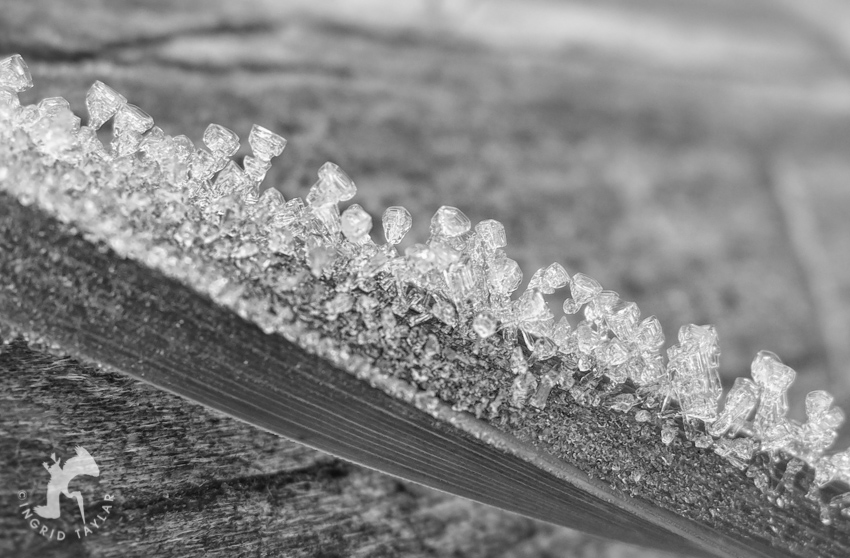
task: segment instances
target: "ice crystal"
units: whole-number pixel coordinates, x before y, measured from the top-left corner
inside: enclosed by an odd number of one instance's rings
[[[471,223],[468,217],[461,211],[455,207],[443,206],[438,209],[431,221],[431,234],[432,240],[437,240],[457,237],[469,231],[471,227]]]
[[[88,126],[93,129],[96,130],[103,126],[107,121],[116,115],[123,105],[127,103],[126,98],[107,85],[100,81],[96,81],[87,92],[85,101],[89,116]]]
[[[579,306],[585,304],[602,292],[602,286],[598,281],[582,273],[576,273],[572,278],[570,284],[570,289],[573,301]]]
[[[382,218],[382,224],[386,242],[390,245],[398,245],[404,237],[409,231],[412,226],[412,216],[406,208],[398,206],[387,207]]]
[[[28,67],[20,55],[16,54],[0,61],[0,89],[5,89],[17,93],[27,90],[33,86],[33,82]]]
[[[479,222],[474,229],[488,251],[494,251],[507,245],[505,229],[501,223],[492,219]]]
[[[286,139],[279,135],[274,133],[267,129],[258,125],[254,125],[249,136],[249,144],[258,160],[269,161],[274,158],[281,155],[287,143]]]
[[[745,422],[755,408],[759,397],[759,391],[757,387],[751,380],[744,378],[737,378],[731,390],[727,395],[724,409],[717,419],[708,428],[708,432],[717,438],[728,432],[734,436],[743,428]]]
[[[327,161],[319,170],[319,179],[310,190],[307,198],[307,202],[311,207],[316,208],[329,205],[334,205],[340,202],[350,200],[356,193],[356,187],[353,181],[335,164]]]
[[[346,239],[355,244],[364,244],[370,240],[369,234],[372,228],[372,218],[359,204],[353,204],[345,210],[341,216],[341,230]]]
[[[378,246],[371,239],[372,218],[358,203],[340,213],[339,204],[353,198],[357,190],[353,180],[333,163],[324,163],[304,201],[296,196],[286,202],[279,189],[258,187],[287,141],[264,127],[254,125],[248,139],[252,152],[240,165],[231,159],[240,148],[238,135],[214,123],[205,130],[201,149],[185,136],[171,136],[155,125],[151,117],[107,85],[97,81],[86,94],[87,126],[82,126],[64,98],[47,98],[35,105],[21,106],[17,94],[33,85],[25,63],[18,55],[0,61],[0,146],[10,158],[36,150],[45,167],[67,165],[63,180],[43,183],[38,195],[59,219],[76,224],[120,253],[183,279],[271,334],[277,332],[313,351],[348,364],[346,368],[365,378],[374,363],[351,348],[329,351],[330,340],[302,325],[299,312],[329,321],[346,320],[354,312],[365,326],[356,333],[357,344],[404,338],[434,372],[418,371],[411,377],[423,385],[451,359],[490,357],[509,374],[493,397],[476,405],[476,414],[496,413],[504,401],[517,408],[549,409],[552,389],[582,405],[605,405],[620,412],[634,411],[635,422],[659,421],[661,442],[671,445],[681,433],[697,447],[709,448],[742,469],[759,453],[790,456],[815,467],[814,490],[836,480],[850,484],[850,450],[828,453],[844,416],[825,391],[813,391],[806,397],[806,422],[788,419],[786,393],[796,374],[773,354],[762,350],[752,364],[752,379],[737,379],[720,412],[719,347],[714,327],[690,325],[680,328],[677,344],[662,354],[665,337],[657,317],[643,318],[638,307],[583,273],[570,274],[558,262],[537,270],[520,296],[514,295],[524,276],[518,263],[507,256],[504,225],[487,219],[474,226],[461,209],[442,205],[431,219],[429,240],[411,244],[400,255],[397,246],[412,228],[411,214],[401,206],[388,207],[381,218],[386,245]],[[294,292],[310,292],[310,308],[256,302],[246,287],[247,278],[267,286],[281,296]],[[460,355],[451,343],[443,347],[429,327],[451,332],[475,345],[474,355]],[[30,204],[35,196],[14,180],[6,180],[10,168],[0,166],[0,187]],[[563,316],[555,316],[544,297],[568,286],[570,296],[563,301]],[[112,119],[114,136],[108,150],[95,131]],[[834,509],[846,510],[845,500],[835,500]]]
[[[718,371],[719,365],[719,352],[717,335],[713,326],[699,326],[691,324],[681,327],[678,336],[679,344],[668,349],[668,370],[672,378],[673,386],[683,412],[686,417],[711,422],[716,418],[718,405],[722,392]]]
[[[753,427],[756,433],[762,440],[762,448],[772,452],[784,448],[791,440],[793,426],[786,417],[788,409],[787,396],[787,390],[793,382],[796,376],[795,371],[782,363],[778,356],[768,351],[759,351],[752,364],[751,371],[753,379],[760,389],[760,401],[755,414]]]
[[[539,270],[533,275],[527,288],[537,290],[544,294],[551,294],[564,287],[569,283],[569,276],[563,266],[557,263],[553,263],[547,267]]]
[[[476,334],[481,338],[487,338],[495,334],[498,323],[494,315],[489,311],[482,311],[477,314],[473,320],[472,327]]]
[[[222,126],[215,124],[210,124],[206,129],[203,135],[203,142],[216,159],[226,159],[232,156],[238,151],[240,143],[238,136],[236,133]]]
[[[522,280],[522,272],[518,263],[501,253],[497,253],[490,262],[487,279],[491,292],[498,296],[504,296],[509,295],[517,289]]]
[[[843,424],[845,417],[843,412],[840,408],[832,407],[833,397],[827,392],[820,390],[809,392],[806,398],[806,407],[807,421],[802,427],[800,446],[801,453],[808,453],[807,457],[811,460],[821,456],[833,443],[837,436],[837,429]]]
[[[547,373],[541,377],[538,383],[536,391],[529,401],[529,404],[534,407],[541,410],[545,408],[551,391],[556,384],[556,375],[553,373]]]

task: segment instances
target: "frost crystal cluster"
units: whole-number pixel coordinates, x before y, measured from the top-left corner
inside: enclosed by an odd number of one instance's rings
[[[553,390],[564,390],[581,405],[605,404],[617,411],[633,414],[637,423],[655,422],[664,444],[683,436],[699,447],[712,449],[742,469],[758,454],[793,458],[788,470],[807,464],[815,469],[815,490],[835,481],[850,485],[850,451],[828,452],[845,417],[825,391],[814,391],[806,397],[807,422],[801,424],[787,418],[786,393],[796,374],[772,353],[761,351],[752,363],[752,379],[738,378],[721,407],[718,336],[713,326],[682,326],[677,343],[662,354],[665,338],[658,320],[583,273],[571,274],[558,262],[535,271],[524,291],[518,292],[524,273],[507,254],[505,228],[495,219],[474,224],[459,208],[441,206],[431,220],[428,241],[397,248],[413,225],[411,215],[404,207],[388,207],[380,218],[384,241],[374,241],[371,213],[354,203],[341,212],[339,206],[356,195],[355,182],[333,162],[324,164],[306,196],[287,199],[274,187],[260,188],[273,159],[282,154],[287,140],[266,128],[254,126],[247,141],[252,152],[239,164],[231,158],[240,150],[240,137],[222,125],[210,124],[198,146],[184,135],[169,136],[142,110],[104,83],[95,81],[85,98],[89,118],[84,126],[63,98],[47,98],[34,105],[20,105],[18,94],[33,85],[24,59],[16,55],[0,61],[0,187],[25,204],[35,203],[58,218],[81,227],[119,252],[182,280],[270,332],[277,332],[312,350],[322,345],[317,333],[292,330],[292,309],[260,310],[236,274],[220,273],[224,262],[279,293],[291,291],[311,278],[324,278],[336,289],[319,307],[297,311],[317,312],[330,321],[351,311],[373,316],[362,336],[397,336],[432,320],[462,338],[499,343],[514,380],[504,402],[519,408],[544,409]],[[16,179],[14,161],[22,156],[37,157],[45,167],[66,165],[62,180],[45,180],[36,188]],[[420,351],[427,360],[446,350],[430,333]],[[557,318],[543,296],[564,292],[563,315]],[[300,271],[285,274],[276,263],[281,256],[302,262]],[[378,290],[394,293],[391,307],[381,308],[373,294]],[[99,141],[97,131],[111,121],[112,139],[108,146]],[[545,363],[542,374],[533,370],[533,363]]]

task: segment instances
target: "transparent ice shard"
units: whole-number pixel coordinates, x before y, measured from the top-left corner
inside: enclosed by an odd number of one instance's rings
[[[600,341],[600,336],[585,320],[584,322],[579,323],[575,332],[577,343],[577,347],[580,352],[586,355],[592,354]]]
[[[239,150],[240,142],[238,135],[229,129],[217,124],[210,124],[206,129],[203,135],[203,143],[210,151],[215,159],[226,159],[232,156]]]
[[[633,338],[638,321],[640,318],[640,311],[634,302],[618,301],[610,307],[610,309],[607,313],[606,320],[609,328],[620,340],[629,340]]]
[[[260,160],[267,162],[276,157],[281,155],[288,141],[281,136],[272,132],[266,128],[255,124],[252,129],[249,135],[249,143],[255,156]]]
[[[699,419],[708,422],[715,420],[717,413],[717,406],[722,393],[718,371],[720,354],[716,332],[713,326],[699,326],[691,324],[682,327],[679,332],[679,344],[668,349],[668,371],[671,376],[673,388],[683,413],[686,417]]]
[[[142,141],[142,134],[154,125],[153,118],[137,106],[127,103],[122,105],[115,115],[113,122],[113,131],[112,152],[117,157],[125,157],[134,154],[138,149]]]
[[[4,89],[16,93],[22,92],[32,87],[33,83],[31,75],[27,65],[20,55],[15,54],[4,59],[0,60],[0,89]]]
[[[581,306],[575,300],[571,298],[567,298],[564,302],[562,307],[565,314],[571,315],[576,314],[580,310]]]
[[[726,398],[724,409],[713,423],[708,426],[708,433],[718,438],[728,432],[734,437],[743,427],[755,408],[759,397],[759,390],[755,383],[748,379],[738,377]]]
[[[0,121],[11,121],[20,108],[20,101],[16,93],[12,91],[0,88]]]
[[[522,280],[522,272],[518,263],[501,253],[497,253],[490,262],[487,279],[491,292],[497,295],[509,295],[517,289]]]
[[[127,103],[127,99],[109,86],[100,81],[95,81],[87,92],[85,101],[89,116],[88,126],[95,130],[99,129],[110,119],[115,116],[122,107]]]
[[[214,156],[207,150],[199,148],[193,153],[189,169],[193,180],[200,182],[211,179],[216,172]]]
[[[252,184],[242,168],[234,161],[229,161],[213,181],[213,193],[218,198],[241,193]]]
[[[778,356],[769,351],[760,351],[752,362],[751,373],[753,379],[760,389],[761,398],[755,414],[753,426],[756,433],[763,441],[763,448],[768,451],[774,451],[783,448],[790,441],[793,434],[791,425],[786,417],[788,409],[787,398],[787,391],[797,375],[794,370],[782,363]]]
[[[472,292],[475,286],[475,280],[472,268],[467,258],[464,258],[450,264],[444,271],[444,278],[446,283],[447,293],[451,299],[458,303],[462,303],[468,299]]]
[[[255,156],[246,156],[243,160],[243,166],[246,174],[254,183],[258,184],[262,182],[271,167],[271,162],[266,160],[261,159]]]
[[[716,440],[713,448],[714,452],[723,457],[740,469],[746,468],[746,464],[751,460],[756,450],[756,444],[753,439],[745,438],[739,438],[733,439],[723,438],[719,440]]]
[[[625,363],[629,357],[629,352],[625,345],[617,339],[613,339],[605,343],[596,347],[594,352],[599,363],[604,366],[609,367],[616,367]]]
[[[359,204],[352,204],[341,214],[341,230],[346,239],[353,243],[358,245],[363,244],[371,240],[369,234],[372,228],[372,218]]]
[[[843,411],[837,407],[833,407],[834,398],[827,392],[822,390],[817,390],[809,393],[806,398],[806,407],[807,421],[802,426],[799,452],[811,462],[823,455],[826,450],[830,448],[837,437],[837,430],[843,423],[845,419]]]
[[[392,245],[398,245],[404,237],[409,231],[412,226],[412,216],[406,208],[399,206],[391,206],[386,209],[382,217],[382,224],[385,237],[387,244]]]
[[[556,383],[556,378],[555,374],[550,372],[541,377],[534,394],[529,401],[530,405],[540,410],[544,409],[552,389]]]
[[[319,179],[310,190],[306,201],[311,207],[316,207],[334,204],[344,201],[350,200],[356,193],[356,187],[353,181],[335,164],[327,161],[319,170]]]
[[[483,245],[489,252],[493,252],[498,249],[505,247],[507,244],[504,226],[498,221],[490,219],[481,222],[476,225],[475,230],[479,237],[482,241]]]
[[[572,278],[570,284],[570,289],[573,301],[580,306],[587,303],[603,291],[602,287],[600,283],[594,279],[581,273],[576,273]]]
[[[545,300],[540,292],[534,291],[526,291],[518,302],[518,315],[520,322],[532,322],[548,319],[551,315]]]
[[[569,276],[563,266],[557,263],[553,263],[546,267],[538,270],[532,277],[527,288],[537,290],[544,294],[552,294],[558,289],[565,287],[569,282]]]
[[[430,228],[432,241],[448,238],[452,238],[460,236],[468,232],[471,227],[471,223],[469,219],[462,211],[457,208],[449,206],[441,206],[432,218]]]
[[[627,394],[621,394],[613,397],[609,403],[609,408],[619,412],[627,412],[637,405],[638,401],[634,394],[625,393]]]
[[[541,336],[534,342],[532,354],[537,361],[544,361],[554,357],[557,352],[557,348],[553,341],[547,337]]]
[[[557,346],[562,349],[568,348],[570,341],[572,332],[572,328],[566,317],[562,317],[555,325],[553,330],[552,339]]]
[[[643,352],[658,352],[663,346],[665,341],[665,337],[658,319],[654,316],[649,316],[640,323],[637,330],[635,341]]]

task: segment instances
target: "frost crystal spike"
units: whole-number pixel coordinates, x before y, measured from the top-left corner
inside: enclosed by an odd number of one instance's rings
[[[734,436],[743,428],[747,419],[755,408],[759,397],[759,389],[751,380],[744,378],[737,378],[731,390],[727,396],[724,409],[715,422],[709,425],[708,431],[712,436],[719,437],[727,433]]]
[[[100,128],[121,109],[121,107],[127,103],[127,99],[113,89],[100,81],[96,81],[87,92],[85,101],[89,116],[88,126],[95,130]]]
[[[7,90],[15,93],[19,93],[31,88],[33,84],[31,75],[27,65],[20,55],[15,54],[0,61],[0,90]]]
[[[210,124],[206,129],[203,135],[203,142],[216,158],[227,158],[232,156],[238,151],[240,143],[238,136],[232,131],[222,126],[215,124]]]
[[[717,335],[713,326],[699,326],[691,324],[681,327],[678,337],[679,344],[668,349],[668,371],[672,379],[672,385],[684,415],[688,418],[699,419],[711,423],[717,417],[717,408],[722,392],[718,371],[720,354],[718,346]]]
[[[369,234],[372,228],[372,218],[359,204],[353,204],[342,213],[341,218],[341,230],[344,236],[351,242],[355,244],[363,244],[370,240]]]
[[[763,439],[763,448],[772,452],[782,449],[790,440],[792,427],[786,416],[788,410],[787,397],[787,390],[793,382],[796,376],[795,371],[782,363],[778,356],[769,351],[760,351],[753,361],[751,368],[752,378],[760,388],[761,398],[754,419],[754,431]]]
[[[403,207],[397,206],[391,206],[386,209],[382,218],[382,224],[385,237],[387,244],[392,245],[398,245],[404,237],[409,231],[412,226],[412,217],[408,210]]]

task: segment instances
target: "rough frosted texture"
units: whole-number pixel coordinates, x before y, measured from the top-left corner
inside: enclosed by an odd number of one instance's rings
[[[699,326],[691,324],[682,327],[679,332],[679,344],[668,349],[668,370],[672,378],[673,386],[683,413],[686,417],[699,419],[708,422],[713,421],[717,415],[717,408],[722,392],[718,371],[720,354],[716,332],[713,326]]]
[[[369,361],[352,347],[333,352],[332,341],[305,327],[300,314],[326,320],[344,320],[356,312],[366,325],[358,334],[358,346],[379,339],[417,339],[416,354],[434,373],[449,374],[442,364],[449,361],[499,362],[507,379],[487,399],[471,406],[477,414],[495,413],[502,404],[539,410],[553,406],[552,389],[575,405],[602,405],[654,425],[666,445],[679,438],[717,453],[737,467],[746,468],[758,453],[792,456],[815,467],[814,490],[836,480],[850,483],[850,450],[829,451],[844,417],[827,392],[813,391],[806,397],[806,420],[802,423],[787,418],[787,390],[796,374],[775,355],[763,350],[752,363],[752,379],[737,379],[720,412],[719,349],[714,327],[689,325],[680,329],[678,343],[663,354],[664,334],[654,315],[641,320],[640,308],[581,272],[572,276],[557,262],[535,272],[525,292],[514,294],[524,278],[518,263],[505,255],[506,231],[500,222],[488,219],[474,226],[459,208],[442,206],[432,218],[428,242],[413,242],[400,254],[396,247],[412,227],[411,214],[401,206],[388,207],[381,218],[387,244],[379,246],[370,240],[372,221],[366,210],[354,203],[341,214],[339,205],[357,194],[355,183],[334,163],[325,163],[304,201],[298,196],[286,201],[278,189],[258,187],[287,140],[257,125],[248,136],[252,152],[241,166],[231,159],[240,146],[238,136],[220,125],[208,126],[200,149],[185,135],[172,136],[155,125],[151,117],[102,82],[96,82],[85,96],[90,125],[84,127],[63,98],[53,97],[22,107],[16,93],[32,85],[24,61],[15,55],[0,62],[0,188],[28,204],[38,200],[45,211],[107,245],[123,257],[134,258],[188,284],[272,334],[279,334],[368,378]],[[62,169],[62,180],[34,182],[16,168],[22,160],[41,169]],[[447,337],[475,344],[471,354],[460,354],[450,342],[443,346],[425,327],[439,327]],[[276,298],[303,290],[316,299],[309,307],[278,305]],[[570,285],[570,294],[562,304],[564,315],[555,315],[544,297]],[[109,150],[98,139],[96,129],[112,118],[113,136]],[[254,280],[275,294],[268,300],[244,285]]]

